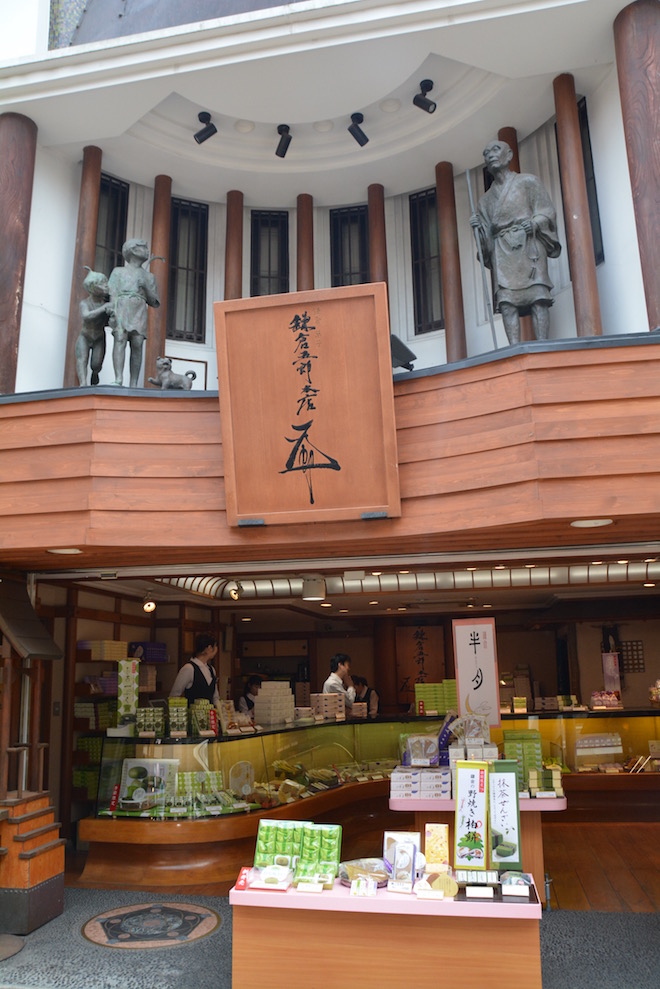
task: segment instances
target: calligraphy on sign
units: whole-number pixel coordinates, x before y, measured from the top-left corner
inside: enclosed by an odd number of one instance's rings
[[[401,514],[386,285],[380,283],[219,302],[215,303],[219,403],[222,444],[218,473],[219,498],[224,500],[229,526],[246,526],[395,518]]]
[[[491,857],[491,866],[500,870],[522,869],[519,805],[517,777],[517,764],[515,760],[499,760],[491,764],[489,771],[489,808],[490,812],[489,825]]]
[[[491,727],[500,726],[499,682],[494,619],[464,619],[452,621],[459,711],[460,715],[477,715],[485,717]]]
[[[488,773],[488,763],[479,761],[458,761],[456,774],[455,839],[455,867],[487,869],[488,804],[487,799]]]
[[[319,448],[314,445],[310,437],[320,389],[313,386],[312,363],[318,359],[318,354],[314,353],[310,337],[317,328],[311,324],[309,315],[306,310],[301,314],[295,314],[289,326],[294,335],[294,359],[291,364],[301,379],[301,389],[296,401],[296,416],[308,421],[297,421],[290,425],[295,437],[286,437],[287,442],[293,445],[282,473],[301,471],[308,485],[310,504],[314,505],[313,482],[313,471],[321,469],[340,471],[341,467],[336,459],[323,453]]]
[[[397,702],[409,704],[415,700],[415,683],[440,683],[445,677],[444,638],[443,629],[437,626],[416,625],[396,628],[396,658]]]

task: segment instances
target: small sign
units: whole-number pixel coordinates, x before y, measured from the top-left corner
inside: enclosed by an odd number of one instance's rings
[[[457,761],[455,823],[455,854],[454,859],[456,867],[467,866],[473,869],[487,869],[487,849],[486,845],[488,834],[487,822],[488,810],[487,796],[488,784],[488,763],[480,761]]]

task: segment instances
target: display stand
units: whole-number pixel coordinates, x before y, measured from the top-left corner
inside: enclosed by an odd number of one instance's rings
[[[255,946],[259,945],[259,958],[272,958],[277,984],[296,989],[322,984],[327,989],[359,984],[364,989],[397,989],[410,984],[419,989],[436,989],[439,983],[470,989],[509,989],[513,983],[520,989],[541,989],[540,932],[541,905],[535,887],[530,888],[530,899],[484,900],[467,900],[460,894],[456,900],[431,900],[379,890],[375,897],[355,897],[337,881],[332,891],[307,893],[292,889],[284,892],[231,889],[228,897],[233,909],[233,943],[232,986],[236,989],[263,989],[264,965],[256,961]]]
[[[566,810],[567,803],[566,798],[521,798],[519,802],[520,812],[522,865],[523,871],[531,873],[538,884],[541,902],[545,903],[544,879],[545,875],[541,817],[542,812],[557,812]],[[455,804],[454,799],[444,799],[390,798],[390,810],[414,813],[414,830],[424,833],[426,823],[445,823],[449,825],[449,847],[453,849]]]

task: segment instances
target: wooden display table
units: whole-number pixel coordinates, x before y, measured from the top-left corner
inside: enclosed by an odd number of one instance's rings
[[[232,989],[262,989],[265,981],[292,989],[322,985],[326,989],[360,985],[360,989],[396,989],[413,985],[418,989],[436,989],[439,984],[470,989],[509,989],[513,983],[519,989],[541,989],[540,932],[541,905],[534,887],[528,900],[422,900],[415,896],[379,891],[376,897],[354,897],[337,881],[332,891],[306,893],[291,889],[285,892],[231,889],[228,897],[233,909]]]
[[[567,803],[566,798],[532,798],[520,798],[519,805],[520,809],[521,847],[523,871],[531,873],[538,885],[540,901],[545,904],[545,875],[541,817],[542,812],[557,812],[566,810]],[[455,801],[451,799],[430,798],[426,799],[408,798],[390,798],[389,807],[394,811],[414,812],[414,830],[423,833],[426,823],[445,823],[449,825],[450,851],[454,844],[454,829]]]

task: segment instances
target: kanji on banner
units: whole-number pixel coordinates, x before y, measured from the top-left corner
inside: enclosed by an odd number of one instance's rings
[[[500,725],[499,685],[494,618],[456,620],[452,621],[459,711],[460,715],[477,715],[485,718],[491,727]]]

